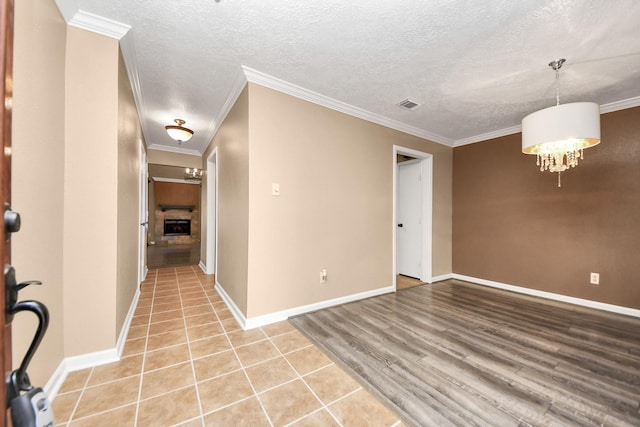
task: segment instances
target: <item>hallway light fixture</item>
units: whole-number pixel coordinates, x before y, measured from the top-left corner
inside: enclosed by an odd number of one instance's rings
[[[186,168],[185,170],[184,179],[187,180],[201,180],[203,175],[203,171],[201,168],[200,170],[196,168]]]
[[[560,59],[547,64],[556,72],[556,105],[530,114],[522,120],[522,152],[526,154],[533,154],[537,156],[537,165],[540,166],[540,171],[558,172],[558,187],[561,187],[560,173],[578,165],[578,158],[583,159],[583,150],[596,145],[600,143],[600,112],[598,103],[588,102],[579,102],[560,105],[559,84],[559,71],[566,60]]]
[[[180,143],[188,141],[194,134],[193,130],[187,128],[182,126],[186,122],[181,119],[174,119],[174,122],[178,125],[170,125],[164,126],[169,136]]]

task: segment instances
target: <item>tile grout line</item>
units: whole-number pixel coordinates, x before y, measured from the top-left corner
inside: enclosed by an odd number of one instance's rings
[[[112,410],[117,409],[131,405],[129,404],[122,405],[116,408],[110,408],[106,410],[90,414],[86,416],[78,418],[74,420],[74,417],[79,406],[79,404],[84,394],[88,388],[93,388],[88,386],[95,369],[95,367],[90,367],[91,371],[90,371],[88,376],[84,383],[77,400],[67,422],[68,425],[73,421],[81,420],[89,417],[108,412]],[[109,383],[118,381],[124,378],[119,378],[107,382],[95,385],[94,387],[98,387]],[[136,403],[136,416],[137,414],[137,407],[139,403],[139,397]],[[144,351],[143,353],[143,366],[144,364]],[[129,378],[135,375],[130,376],[125,378]],[[153,302],[151,306],[153,308]],[[152,314],[150,312],[149,316]]]
[[[297,329],[270,335],[262,327],[258,328],[263,337],[255,341],[235,346],[230,337],[230,333],[241,333],[246,331],[240,329],[227,330],[238,326],[234,325],[225,326],[218,309],[213,304],[220,305],[216,298],[218,294],[216,290],[211,288],[196,272],[179,271],[175,267],[170,275],[174,277],[171,281],[166,281],[166,276],[160,277],[158,271],[154,271],[153,284],[147,282],[147,286],[154,286],[150,292],[145,292],[145,297],[151,294],[144,347],[141,353],[131,354],[124,357],[142,355],[140,379],[133,423],[134,427],[139,425],[140,407],[145,402],[181,390],[190,389],[189,385],[154,396],[142,400],[142,392],[144,381],[146,358],[149,352],[149,341],[153,317],[158,298],[166,295],[158,295],[160,287],[177,287],[180,305],[182,324],[185,335],[199,410],[199,415],[190,418],[179,422],[174,426],[180,426],[189,424],[199,420],[201,425],[205,427],[205,416],[221,411],[238,404],[255,398],[271,427],[275,426],[262,401],[262,396],[273,390],[301,379],[307,388],[320,404],[318,408],[307,413],[289,422],[285,426],[291,426],[326,410],[329,416],[341,427],[343,425],[329,407],[349,397],[363,389],[361,386],[332,401],[325,404],[307,382],[307,378],[311,375],[336,364],[331,360],[326,364],[303,374],[298,371],[286,356],[307,348],[316,347],[312,342],[284,353],[276,344],[274,340],[295,333]],[[187,321],[188,317],[195,317],[206,313],[197,313],[186,317],[185,310],[185,304],[191,300],[188,295],[203,292],[207,302],[194,306],[188,305],[186,309],[203,306],[209,306],[212,310],[216,320],[221,326],[222,333],[200,338],[193,341],[201,341],[214,337],[219,337],[223,335],[231,348],[210,354],[219,354],[231,350],[239,364],[239,368],[204,380],[208,381],[241,371],[250,386],[252,393],[243,398],[205,413],[200,395],[194,361],[211,356],[207,355],[194,359],[188,332],[189,326]],[[295,374],[294,378],[265,389],[258,393],[248,374],[248,369],[276,359],[282,357]],[[242,361],[237,350],[246,347],[267,341],[274,347],[277,353],[275,356],[246,365]],[[74,419],[80,403],[89,388],[88,384],[95,373],[93,366],[80,390],[79,395],[65,425],[84,420],[130,406],[130,403],[111,408]],[[119,381],[126,378],[133,378],[134,374],[105,382],[105,384]],[[403,425],[399,419],[388,426],[395,427]],[[185,292],[183,292],[180,276],[185,276]],[[195,275],[195,282],[191,284],[192,276],[184,273],[190,273]],[[164,366],[148,372],[154,372],[168,367]],[[184,344],[174,344],[164,348],[176,347]],[[185,362],[179,362],[169,366],[176,366]],[[100,387],[102,383],[93,387]],[[158,280],[163,280],[159,285]],[[224,310],[225,306],[219,309]],[[184,300],[185,295],[188,299]]]
[[[204,427],[204,421],[202,401],[201,400],[200,395],[193,357],[191,350],[191,346],[186,319],[184,315],[184,308],[182,296],[182,290],[180,287],[180,281],[177,269],[175,270],[176,278],[176,283],[177,283],[183,322],[189,356],[189,364],[190,362],[193,377],[196,396],[198,404],[200,423]]]
[[[275,427],[265,408],[258,394],[247,373],[245,368],[236,351],[236,347],[231,340],[228,335],[228,333],[219,316],[217,311],[213,305],[210,298],[207,293],[207,297],[216,317],[220,323],[224,332],[225,337],[227,340],[233,352],[235,357],[238,362],[245,377],[251,388],[253,395],[235,402],[229,405],[235,404],[241,401],[246,400],[252,397],[255,397],[261,408],[270,426]],[[222,407],[210,412],[211,413],[215,412],[222,409]],[[260,328],[261,332],[265,335],[263,330]]]
[[[81,389],[80,388],[80,393],[77,399],[73,409],[67,421],[67,423],[71,423],[73,419],[73,417],[86,390],[94,368],[92,367]]]
[[[285,356],[280,349],[276,346],[268,335],[260,328],[265,335],[267,335],[268,340],[277,351],[280,355],[294,371],[298,377],[302,382],[322,406],[316,410],[309,413],[287,424],[290,425],[299,421],[325,408],[330,415],[337,423],[341,427],[343,427],[343,425],[318,396],[311,388],[304,379],[302,375],[298,371]],[[307,374],[318,371],[334,364],[334,362],[330,361],[331,363],[308,373]],[[307,348],[310,346],[306,346],[302,348]],[[294,353],[290,352],[286,354]],[[297,351],[301,349],[295,350]]]
[[[136,403],[136,408],[134,418],[134,427],[137,427],[142,391],[144,376],[145,362],[146,364],[147,349],[149,338],[149,333],[151,326],[151,321],[153,314],[154,310],[155,296],[157,284],[158,276],[158,272],[156,269],[153,285],[152,295],[151,302],[151,308],[147,325],[147,331],[145,337],[145,342],[141,366],[140,379],[139,385],[138,396]]]

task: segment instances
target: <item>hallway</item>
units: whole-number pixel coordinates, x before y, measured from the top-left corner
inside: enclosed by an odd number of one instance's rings
[[[200,242],[188,244],[164,245],[166,246],[157,245],[151,245],[147,247],[147,265],[149,269],[157,269],[171,267],[176,267],[193,265],[197,265],[200,259]]]
[[[70,373],[52,404],[59,426],[234,426],[238,425],[257,426],[312,425],[325,426],[403,426],[397,416],[381,404],[291,325],[283,322],[247,331],[242,331],[213,286],[213,276],[204,275],[196,265],[150,271],[141,288],[141,295],[131,325],[122,358],[119,362]]]

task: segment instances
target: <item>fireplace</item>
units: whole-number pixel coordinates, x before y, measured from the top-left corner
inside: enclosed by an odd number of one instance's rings
[[[164,236],[187,236],[191,235],[191,219],[174,219],[164,218]]]

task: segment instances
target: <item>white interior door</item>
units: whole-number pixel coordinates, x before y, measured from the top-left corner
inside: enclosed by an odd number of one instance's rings
[[[419,161],[398,164],[397,225],[396,241],[397,249],[397,273],[423,280],[422,276],[423,240],[422,208],[423,204],[422,197],[422,168]]]
[[[139,215],[139,264],[138,279],[140,284],[146,277],[147,271],[146,257],[147,253],[148,209],[148,169],[146,152],[142,144],[140,144],[140,184],[139,192],[140,196]]]

